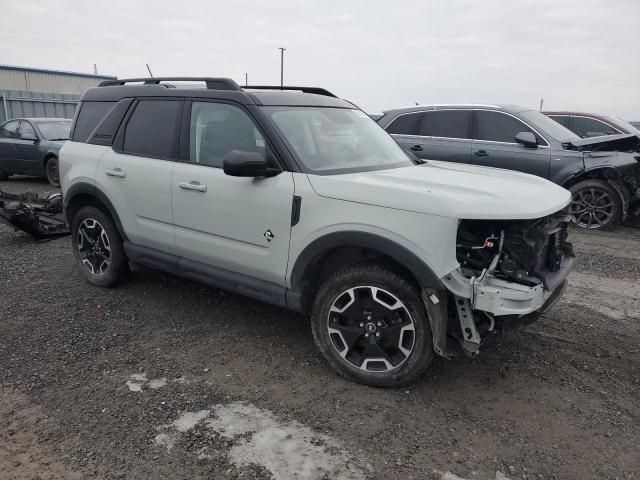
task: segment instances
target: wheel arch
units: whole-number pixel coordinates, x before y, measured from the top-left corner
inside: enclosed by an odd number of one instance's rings
[[[112,203],[102,191],[93,185],[82,182],[73,185],[68,189],[64,196],[64,210],[67,221],[71,226],[74,217],[83,206],[92,205],[102,209],[111,216],[114,221],[119,233],[123,240],[127,240],[127,238],[118,215]]]
[[[355,231],[346,231],[327,234],[315,240],[306,247],[297,258],[291,269],[290,280],[290,288],[287,293],[287,303],[290,307],[303,312],[308,312],[315,292],[324,279],[338,268],[366,261],[377,260],[419,288],[429,288],[440,289],[444,287],[431,268],[412,252],[396,242],[374,234]]]
[[[606,181],[614,190],[617,194],[622,207],[622,220],[626,220],[630,199],[630,193],[627,187],[624,183],[623,178],[619,171],[614,167],[598,166],[589,169],[583,170],[572,175],[562,181],[561,186],[567,189],[567,190],[583,181],[590,180],[599,180]]]

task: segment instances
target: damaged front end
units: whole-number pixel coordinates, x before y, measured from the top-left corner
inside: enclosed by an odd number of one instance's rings
[[[472,355],[476,353],[484,339],[494,331],[507,330],[533,321],[559,299],[566,288],[567,278],[573,264],[574,256],[571,244],[567,242],[567,228],[571,218],[564,211],[550,216],[533,220],[462,220],[459,225],[457,237],[457,259],[460,267],[441,279],[448,291],[425,291],[424,298],[432,323],[434,338],[438,353],[445,356],[450,354],[451,348],[447,347],[448,339],[455,338],[465,353]],[[434,320],[441,322],[434,329]]]
[[[35,193],[12,194],[0,191],[0,221],[17,230],[21,230],[31,235],[38,240],[43,239],[57,237],[69,234],[69,229],[64,216],[62,198],[61,194],[53,194],[46,197],[42,197]]]

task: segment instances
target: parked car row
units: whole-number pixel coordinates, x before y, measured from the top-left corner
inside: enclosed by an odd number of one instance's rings
[[[640,210],[640,160],[638,142],[640,138],[632,133],[613,133],[609,135],[583,139],[556,121],[540,112],[518,106],[480,105],[430,105],[386,111],[377,122],[397,139],[396,140],[420,158],[510,169],[543,177],[570,190],[573,197],[569,212],[578,226],[589,229],[609,228]]]
[[[427,105],[387,111],[374,119],[419,158],[473,164],[515,170],[540,176],[569,189],[573,195],[571,214],[577,226],[589,229],[609,228],[629,217],[640,214],[640,182],[637,171],[640,131],[628,122],[612,116],[566,111],[540,112],[512,105]],[[52,186],[59,186],[58,151],[69,136],[72,120],[52,118],[20,118],[8,121],[0,127],[0,180],[14,174],[45,176]],[[334,138],[345,147],[349,141],[348,131]]]

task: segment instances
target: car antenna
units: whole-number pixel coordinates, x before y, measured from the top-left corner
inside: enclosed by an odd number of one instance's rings
[[[151,78],[153,78],[154,77],[152,73],[148,63],[146,64],[145,64]]]

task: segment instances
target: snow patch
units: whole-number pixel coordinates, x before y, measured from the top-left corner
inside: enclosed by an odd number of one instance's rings
[[[228,454],[230,462],[238,466],[244,466],[253,463],[263,466],[270,471],[275,480],[320,480],[328,478],[338,478],[346,480],[363,480],[365,476],[364,471],[337,441],[326,435],[318,433],[296,421],[281,422],[271,411],[262,409],[245,402],[235,402],[227,405],[217,404],[210,410],[183,413],[174,422],[158,427],[160,433],[155,438],[155,443],[170,450],[175,444],[178,436],[201,424],[211,437],[218,435],[234,441]],[[210,458],[206,451],[199,451],[198,456],[200,460]]]
[[[125,383],[131,392],[140,392],[146,387],[153,389],[157,389],[167,385],[167,379],[164,377],[156,379],[148,380],[146,373],[139,373],[135,374],[131,374],[128,379]]]

